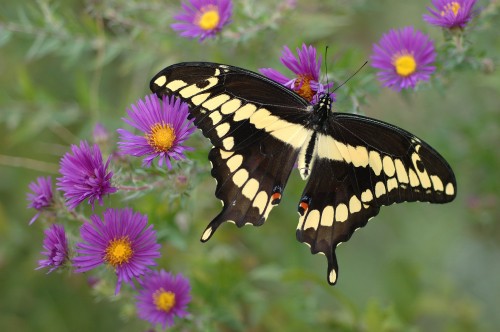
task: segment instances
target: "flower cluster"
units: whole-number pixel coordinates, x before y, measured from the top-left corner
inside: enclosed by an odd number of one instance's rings
[[[120,162],[125,156],[144,157],[143,166],[149,167],[156,158],[160,167],[164,166],[170,170],[174,162],[185,159],[184,152],[193,149],[183,144],[194,131],[193,120],[187,120],[189,107],[178,98],[164,97],[161,101],[155,95],[148,95],[144,100],[140,100],[128,110],[128,117],[123,121],[142,133],[138,135],[123,129],[117,129],[120,136],[118,144],[120,158],[116,158],[117,152],[113,152],[105,162],[99,145],[81,141],[79,145],[72,145],[69,152],[63,155],[60,161],[60,175],[57,179],[57,191],[62,192],[62,198],[53,191],[51,177],[40,177],[29,185],[30,191],[27,195],[29,206],[38,212],[30,221],[30,225],[47,211],[52,211],[58,220],[62,218],[56,213],[68,214],[83,223],[80,228],[79,236],[81,240],[72,246],[68,239],[77,235],[68,236],[66,229],[62,224],[50,224],[45,231],[42,254],[44,258],[39,260],[37,269],[47,268],[49,273],[61,268],[71,266],[75,273],[82,273],[104,266],[110,267],[116,275],[115,295],[119,293],[124,283],[132,285],[137,282],[141,285],[137,302],[139,316],[148,319],[154,324],[172,325],[174,316],[183,317],[187,315],[186,306],[190,299],[190,290],[189,281],[180,275],[176,277],[164,271],[156,272],[151,269],[157,265],[156,261],[160,256],[160,248],[153,225],[148,223],[148,217],[129,208],[117,209],[107,208],[102,215],[92,214],[89,219],[75,211],[86,200],[94,212],[96,202],[104,206],[104,198],[123,189],[114,182],[113,162]],[[93,133],[94,141],[107,146],[110,136],[103,125],[97,124]],[[61,212],[60,207],[65,207],[66,211]],[[75,228],[68,224],[69,229]]]
[[[399,91],[403,89],[414,89],[418,83],[428,81],[435,70],[436,52],[433,41],[427,35],[412,27],[408,26],[400,29],[393,29],[383,35],[379,42],[373,45],[373,51],[371,57],[371,66],[378,70],[377,77],[383,86]],[[301,48],[297,48],[297,58],[286,45],[279,60],[296,75],[292,79],[271,68],[260,68],[260,72],[267,77],[293,90],[305,99],[314,104],[318,102],[318,97],[332,88],[333,82],[326,85],[319,82],[321,55],[318,59],[316,48],[303,44]],[[473,8],[476,0],[461,0],[457,1],[445,0],[433,0],[434,10],[429,8],[431,15],[424,15],[424,20],[431,24],[450,29],[458,27],[463,29],[473,16]],[[331,92],[332,99],[335,100],[334,96]]]
[[[433,41],[426,35],[412,27],[405,27],[397,30],[391,30],[382,36],[379,42],[373,45],[373,52],[371,56],[372,67],[378,69],[377,77],[383,86],[399,91],[403,89],[415,88],[419,82],[428,81],[435,70],[436,53]],[[427,7],[431,15],[425,14],[422,19],[430,24],[449,29],[463,29],[471,19],[474,14],[473,8],[477,0],[432,0],[435,9]]]

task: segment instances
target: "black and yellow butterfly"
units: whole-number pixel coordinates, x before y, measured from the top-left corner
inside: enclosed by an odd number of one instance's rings
[[[159,96],[175,95],[190,105],[190,118],[214,146],[208,156],[212,164],[212,175],[217,181],[215,194],[223,203],[223,209],[210,223],[200,239],[206,242],[223,222],[231,222],[240,227],[246,224],[258,226],[263,224],[274,206],[280,203],[289,176],[296,163],[303,179],[308,180],[298,205],[299,221],[296,232],[297,239],[309,245],[313,254],[324,253],[328,261],[327,281],[334,285],[339,274],[335,251],[337,245],[348,240],[356,229],[365,226],[369,219],[377,215],[381,206],[408,201],[424,201],[434,203],[452,202],[456,194],[456,181],[452,170],[446,161],[429,145],[405,130],[381,121],[358,115],[333,112],[330,94],[323,94],[314,106],[291,90],[261,75],[241,68],[213,63],[195,62],[176,64],[162,70],[151,80],[150,89]]]

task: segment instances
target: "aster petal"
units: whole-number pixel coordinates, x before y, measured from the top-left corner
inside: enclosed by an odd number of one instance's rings
[[[290,81],[290,79],[278,71],[272,68],[260,68],[259,71],[261,74],[279,83],[284,85],[286,83]]]
[[[289,46],[284,46],[284,48],[282,52],[282,56],[280,59],[283,64],[293,72],[297,75],[303,74],[307,71],[301,67],[301,65],[294,55],[288,47]]]
[[[311,46],[308,47],[304,44],[302,44],[302,50],[297,47],[297,52],[302,72],[310,75],[314,81],[318,81],[320,72],[321,60],[321,56],[317,60],[317,53],[315,48]]]

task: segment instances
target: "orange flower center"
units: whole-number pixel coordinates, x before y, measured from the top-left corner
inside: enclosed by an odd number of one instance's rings
[[[174,292],[166,291],[162,288],[160,288],[153,293],[153,301],[157,309],[168,313],[172,308],[175,304],[175,296]]]
[[[452,12],[455,17],[456,17],[461,7],[459,3],[454,1],[449,3],[448,3],[444,6],[444,10],[442,11],[441,12],[441,16],[444,16],[450,12]]]
[[[217,7],[213,5],[209,5],[204,7],[203,7],[200,12],[200,13],[194,21],[198,23],[196,24],[201,28],[206,31],[215,29],[219,23],[220,19],[219,13]]]
[[[117,267],[129,262],[134,253],[132,248],[132,244],[126,235],[123,237],[118,239],[114,239],[109,242],[106,250],[105,259],[108,263],[114,267]]]
[[[176,138],[175,132],[173,128],[169,125],[164,123],[158,123],[153,125],[151,129],[151,133],[145,135],[149,145],[157,152],[166,152],[170,150]]]
[[[294,90],[301,96],[305,99],[311,102],[315,93],[312,89],[310,83],[312,79],[312,77],[307,75],[299,75],[294,85]]]

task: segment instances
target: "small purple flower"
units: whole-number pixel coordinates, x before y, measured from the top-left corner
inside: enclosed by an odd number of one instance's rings
[[[31,225],[39,216],[41,212],[51,206],[53,202],[53,198],[52,183],[51,177],[38,177],[36,183],[32,181],[29,185],[29,189],[33,192],[27,194],[27,200],[30,201],[29,208],[33,208],[38,211],[36,215],[30,220],[29,225]]]
[[[156,235],[152,225],[148,226],[147,216],[139,213],[134,213],[131,208],[119,209],[107,209],[103,215],[103,219],[96,215],[91,215],[91,221],[84,223],[79,231],[84,242],[78,243],[75,251],[77,255],[72,261],[77,273],[84,272],[95,268],[103,264],[107,264],[113,267],[117,275],[117,285],[115,291],[116,295],[120,290],[121,283],[125,282],[133,285],[133,279],[137,279],[148,271],[150,266],[156,266],[155,258],[160,257],[160,246],[157,242]]]
[[[433,43],[428,36],[417,30],[412,27],[405,27],[399,30],[391,30],[386,34],[383,35],[378,44],[373,44],[373,52],[371,56],[372,63],[372,67],[379,69],[377,77],[385,87],[389,87],[400,92],[401,89],[414,88],[419,81],[428,81],[435,68],[433,64],[436,58],[436,54]]]
[[[435,9],[428,7],[427,8],[431,15],[425,14],[423,16],[424,21],[430,24],[450,29],[455,28],[464,28],[471,19],[474,14],[473,10],[476,0],[432,0],[432,3]]]
[[[94,127],[93,132],[92,134],[94,143],[99,144],[99,145],[107,143],[109,140],[109,133],[105,126],[100,123],[97,123]]]
[[[326,85],[321,84],[319,80],[322,57],[317,57],[317,50],[312,46],[307,46],[303,43],[301,49],[297,48],[298,59],[296,58],[289,48],[285,45],[280,61],[297,76],[290,79],[276,70],[271,68],[263,68],[259,69],[260,73],[273,80],[293,90],[305,99],[314,104],[319,101],[319,97],[333,86],[333,82]],[[335,95],[330,93],[331,98],[335,101]]]
[[[80,141],[80,148],[72,144],[71,149],[73,154],[66,153],[60,161],[60,172],[63,176],[58,178],[57,189],[63,191],[67,206],[72,210],[87,198],[89,203],[94,208],[95,199],[100,203],[98,204],[103,205],[103,196],[109,194],[116,192],[117,188],[111,186],[111,180],[113,173],[107,171],[109,160],[104,165],[100,148],[95,143],[91,148],[87,141]]]
[[[181,22],[172,24],[171,27],[176,31],[180,32],[180,36],[193,39],[198,37],[200,42],[209,37],[213,37],[226,25],[230,23],[230,19],[232,15],[232,0],[191,0],[182,3],[183,11],[175,15],[174,19]]]
[[[194,149],[181,144],[194,132],[195,128],[192,124],[194,120],[187,120],[188,114],[188,105],[175,97],[168,97],[164,96],[161,103],[154,93],[145,97],[145,101],[140,100],[127,111],[129,118],[122,119],[131,126],[143,132],[141,136],[136,135],[124,129],[117,130],[120,135],[120,141],[118,144],[121,152],[127,154],[138,157],[145,156],[143,160],[143,165],[149,167],[155,158],[159,157],[158,165],[162,166],[164,161],[168,168],[172,169],[171,159],[180,160],[185,158],[184,151],[189,151]]]
[[[162,271],[155,271],[143,278],[141,282],[144,288],[139,291],[136,304],[138,312],[138,316],[154,325],[158,324],[162,324],[163,329],[174,324],[174,317],[184,317],[188,314],[186,311],[187,304],[191,301],[189,280],[180,274],[175,276],[168,272]]]
[[[39,266],[36,270],[47,267],[51,269],[46,273],[49,273],[62,266],[68,259],[69,255],[69,251],[65,231],[63,226],[56,224],[52,224],[49,228],[45,230],[45,237],[43,243],[43,247],[45,251],[40,252],[48,258],[38,261]]]

